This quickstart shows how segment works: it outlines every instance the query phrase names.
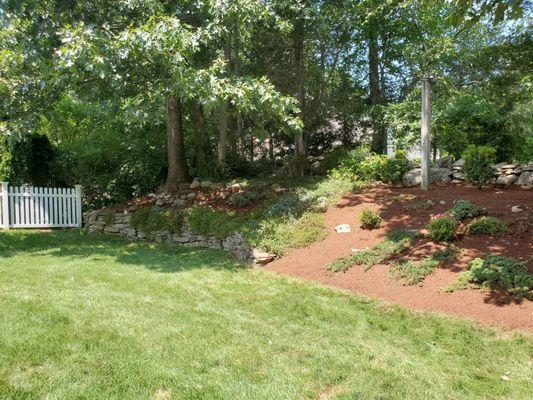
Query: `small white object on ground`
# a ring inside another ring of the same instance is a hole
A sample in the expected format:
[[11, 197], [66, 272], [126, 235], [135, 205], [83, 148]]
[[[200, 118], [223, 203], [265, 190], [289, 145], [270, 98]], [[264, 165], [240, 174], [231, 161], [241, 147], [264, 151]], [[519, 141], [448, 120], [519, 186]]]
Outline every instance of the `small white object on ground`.
[[335, 227], [335, 231], [338, 233], [347, 233], [351, 232], [351, 228], [349, 224], [340, 224]]
[[514, 213], [521, 212], [524, 210], [518, 206], [512, 206], [511, 211], [512, 212]]

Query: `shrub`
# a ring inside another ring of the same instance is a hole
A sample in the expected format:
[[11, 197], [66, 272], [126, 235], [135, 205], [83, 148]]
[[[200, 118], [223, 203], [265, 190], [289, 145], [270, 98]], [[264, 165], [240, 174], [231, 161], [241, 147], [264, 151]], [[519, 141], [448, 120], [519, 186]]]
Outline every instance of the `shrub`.
[[381, 225], [382, 219], [378, 213], [369, 209], [363, 209], [359, 216], [360, 225], [362, 229], [366, 229], [370, 230], [374, 229], [378, 229]]
[[147, 235], [149, 235], [157, 231], [169, 231], [176, 234], [181, 232], [182, 225], [184, 216], [181, 210], [173, 208], [164, 210], [160, 210], [149, 207], [145, 207], [137, 210], [133, 213], [130, 221], [131, 225]]
[[230, 197], [228, 200], [229, 203], [237, 207], [244, 207], [261, 199], [262, 198], [261, 194], [255, 191], [246, 191], [242, 192], [239, 192], [232, 195]]
[[496, 218], [488, 216], [484, 216], [471, 222], [468, 226], [468, 233], [474, 235], [490, 234], [491, 235], [504, 235], [507, 231], [508, 227], [506, 223]]
[[192, 230], [202, 235], [207, 236], [212, 235], [221, 239], [225, 238], [237, 230], [240, 225], [235, 216], [235, 212], [214, 209], [206, 206], [202, 206], [200, 207], [196, 207], [190, 210], [187, 215], [187, 219]]
[[431, 219], [428, 226], [429, 234], [432, 239], [437, 242], [452, 242], [455, 238], [455, 231], [457, 227], [457, 221], [450, 217], [442, 214], [436, 216]]
[[467, 218], [473, 218], [479, 215], [482, 209], [478, 206], [466, 200], [459, 200], [454, 204], [452, 208], [448, 213], [451, 216], [457, 220], [461, 221]]
[[404, 174], [410, 170], [411, 164], [406, 155], [406, 152], [402, 150], [398, 150], [392, 158], [387, 158], [379, 174], [379, 180], [390, 183], [396, 183], [401, 181]]
[[266, 215], [273, 217], [278, 217], [290, 215], [294, 216], [298, 214], [303, 208], [300, 201], [299, 197], [295, 194], [290, 194], [281, 197], [278, 201], [270, 206], [266, 211]]
[[462, 171], [465, 175], [466, 181], [481, 188], [483, 184], [488, 183], [493, 177], [493, 171], [491, 166], [496, 160], [496, 150], [489, 146], [478, 146], [470, 145], [463, 154], [465, 161]]
[[469, 263], [471, 278], [471, 282], [482, 284], [492, 289], [503, 289], [509, 292], [514, 298], [521, 299], [525, 297], [531, 297], [531, 291], [533, 287], [533, 274], [529, 274], [525, 263], [518, 262], [510, 258], [490, 254], [484, 260], [479, 258], [475, 259]]

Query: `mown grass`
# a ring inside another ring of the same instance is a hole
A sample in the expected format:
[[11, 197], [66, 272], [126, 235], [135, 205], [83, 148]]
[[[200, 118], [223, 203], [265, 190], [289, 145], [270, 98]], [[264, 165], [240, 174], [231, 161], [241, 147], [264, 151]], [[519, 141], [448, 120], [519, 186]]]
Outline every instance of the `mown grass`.
[[125, 242], [117, 238], [88, 235], [77, 232], [1, 232], [0, 240], [0, 399], [299, 399], [429, 399], [523, 399], [530, 398], [533, 342], [530, 335], [475, 327], [468, 321], [412, 312], [400, 307], [384, 306], [348, 293], [277, 276], [261, 270], [243, 269], [222, 252]]

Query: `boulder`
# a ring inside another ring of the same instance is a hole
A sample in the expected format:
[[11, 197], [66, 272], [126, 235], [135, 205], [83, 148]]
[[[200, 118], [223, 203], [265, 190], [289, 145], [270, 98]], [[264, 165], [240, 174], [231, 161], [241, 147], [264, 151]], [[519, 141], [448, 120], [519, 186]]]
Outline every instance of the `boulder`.
[[217, 190], [222, 188], [225, 186], [221, 183], [211, 183], [209, 187], [209, 189], [213, 190]]
[[518, 176], [516, 175], [501, 175], [503, 176], [499, 176], [496, 181], [496, 184], [503, 185], [507, 185], [505, 186], [512, 184], [518, 180]]
[[198, 180], [194, 180], [190, 185], [190, 189], [196, 189], [200, 188], [201, 185], [199, 181]]
[[449, 168], [451, 169], [453, 167], [454, 161], [452, 156], [448, 156], [441, 158], [436, 161], [438, 167], [445, 168]]
[[326, 197], [318, 197], [316, 201], [319, 209], [325, 211], [328, 207], [328, 201]]
[[186, 201], [180, 198], [178, 198], [173, 201], [172, 205], [176, 207], [181, 207], [185, 205], [186, 203]]
[[[452, 170], [448, 168], [435, 167], [430, 169], [430, 183], [434, 183], [439, 182], [448, 183], [452, 181]], [[415, 186], [421, 184], [421, 168], [416, 168], [404, 174], [402, 181], [405, 186]]]
[[524, 186], [533, 187], [533, 171], [525, 171], [521, 173], [521, 174], [518, 178], [515, 183], [518, 185]]
[[465, 180], [465, 175], [463, 173], [459, 172], [454, 172], [453, 174], [453, 178], [459, 180]]
[[462, 158], [459, 159], [453, 163], [453, 167], [463, 168], [462, 167], [464, 166], [465, 160]]
[[200, 185], [203, 188], [210, 188], [212, 184], [212, 182], [208, 180], [204, 181], [202, 181]]
[[255, 249], [252, 249], [252, 254], [253, 260], [255, 264], [264, 265], [274, 260], [275, 256], [276, 255], [267, 252], [263, 250], [257, 248], [253, 248]]

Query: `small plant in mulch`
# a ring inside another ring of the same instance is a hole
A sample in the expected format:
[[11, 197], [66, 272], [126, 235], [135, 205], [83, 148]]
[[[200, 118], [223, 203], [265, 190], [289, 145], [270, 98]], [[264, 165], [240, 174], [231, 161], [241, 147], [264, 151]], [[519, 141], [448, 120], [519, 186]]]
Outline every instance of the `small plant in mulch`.
[[431, 218], [427, 228], [431, 239], [437, 242], [449, 243], [455, 241], [455, 231], [458, 225], [457, 221], [453, 218], [447, 215], [443, 214], [438, 214]]
[[455, 203], [450, 211], [449, 210], [447, 214], [459, 221], [462, 221], [468, 218], [473, 218], [478, 216], [482, 213], [483, 209], [467, 200], [460, 200]]
[[326, 268], [333, 272], [338, 272], [347, 270], [355, 265], [363, 265], [367, 269], [382, 262], [391, 257], [407, 250], [411, 245], [417, 234], [415, 231], [396, 229], [387, 234], [386, 239], [373, 247], [356, 252], [345, 257], [340, 258], [327, 265]]
[[359, 215], [359, 219], [361, 228], [369, 230], [377, 229], [381, 226], [382, 219], [378, 213], [369, 209], [364, 208]]
[[427, 200], [423, 200], [412, 202], [406, 205], [405, 209], [409, 211], [424, 210], [428, 209], [435, 205], [435, 204], [436, 203], [429, 199]]
[[500, 236], [506, 234], [508, 230], [508, 226], [505, 222], [493, 217], [489, 216], [485, 216], [471, 222], [467, 228], [468, 233], [472, 235], [484, 235], [484, 234]]
[[239, 208], [245, 207], [260, 200], [264, 198], [264, 195], [256, 191], [245, 191], [243, 192], [238, 192], [231, 195], [228, 200], [228, 203], [236, 207], [241, 207]]
[[427, 276], [431, 274], [434, 269], [445, 262], [450, 262], [456, 259], [458, 254], [460, 253], [460, 249], [456, 245], [451, 245], [437, 251], [429, 257], [425, 257], [418, 261], [409, 260], [403, 262], [393, 263], [389, 274], [395, 279], [407, 285], [421, 284]]
[[456, 281], [446, 288], [445, 291], [450, 292], [467, 288], [474, 285], [486, 289], [493, 291], [505, 291], [514, 299], [519, 301], [525, 298], [532, 300], [533, 280], [533, 274], [529, 273], [525, 262], [519, 262], [511, 258], [490, 254], [483, 259], [477, 258], [469, 262], [469, 270], [461, 273]]

